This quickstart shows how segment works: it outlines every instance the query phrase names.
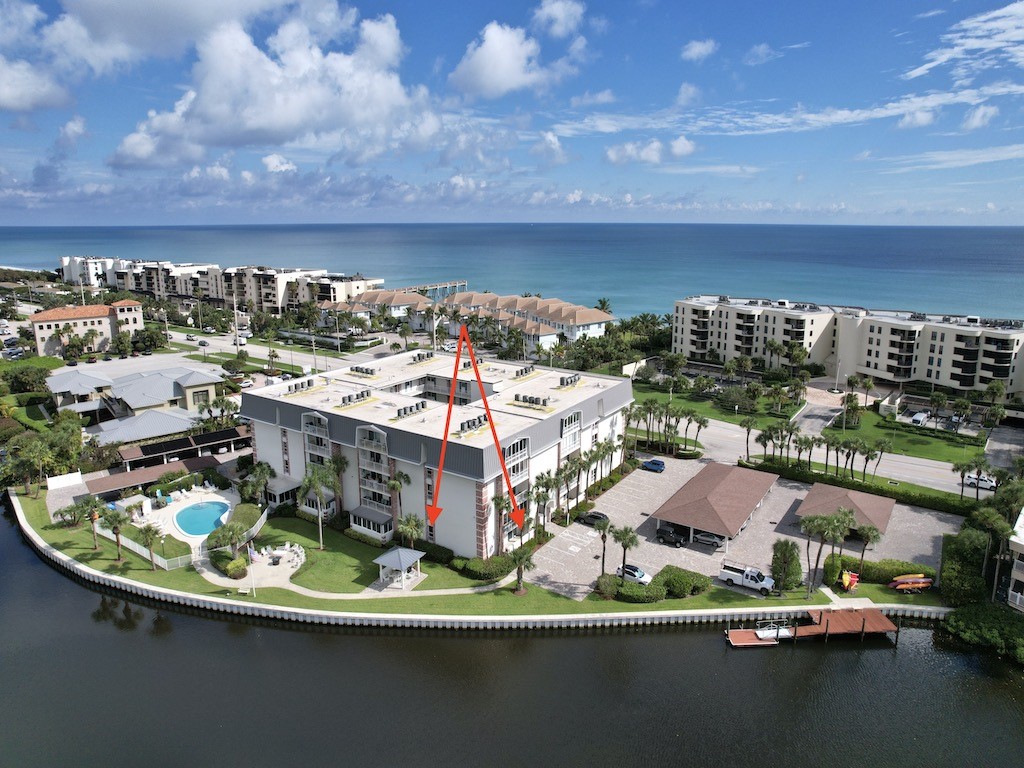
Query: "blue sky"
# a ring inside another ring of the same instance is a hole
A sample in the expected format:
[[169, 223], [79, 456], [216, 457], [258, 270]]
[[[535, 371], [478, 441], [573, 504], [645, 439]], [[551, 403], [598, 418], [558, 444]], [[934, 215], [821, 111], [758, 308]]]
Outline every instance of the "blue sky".
[[1021, 224], [1024, 202], [1024, 2], [686, 3], [657, 0], [497, 2], [367, 2], [348, 6], [329, 0], [65, 0], [59, 3], [0, 0], [0, 225], [433, 221], [598, 221], [922, 224]]

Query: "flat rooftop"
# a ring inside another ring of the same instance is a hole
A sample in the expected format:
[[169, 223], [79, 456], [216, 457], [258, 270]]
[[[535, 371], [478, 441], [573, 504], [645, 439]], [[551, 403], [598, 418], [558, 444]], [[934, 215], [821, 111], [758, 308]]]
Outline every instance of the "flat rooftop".
[[785, 299], [747, 298], [702, 294], [685, 297], [684, 301], [709, 307], [728, 306], [738, 310], [749, 309], [769, 309], [803, 315], [819, 313], [844, 314], [860, 314], [891, 321], [898, 321], [910, 324], [923, 323], [946, 325], [962, 328], [983, 328], [993, 330], [1024, 330], [1024, 321], [1017, 319], [988, 318], [972, 315], [938, 314], [895, 309], [869, 309], [855, 306], [824, 304], [806, 301], [796, 301]]
[[[261, 397], [295, 404], [325, 413], [338, 413], [369, 424], [393, 426], [411, 433], [437, 438], [443, 435], [455, 355], [438, 352], [429, 358], [416, 360], [422, 352], [409, 351], [371, 362], [284, 382], [246, 393], [247, 397]], [[514, 434], [552, 416], [567, 414], [581, 403], [629, 380], [618, 378], [538, 367], [529, 370], [528, 363], [481, 360], [477, 363], [485, 388], [491, 391], [487, 398], [492, 420], [500, 436]], [[479, 419], [486, 414], [482, 399], [452, 408], [448, 439], [477, 447], [485, 447], [493, 441], [486, 421], [462, 431], [461, 424]], [[470, 392], [455, 393], [464, 396], [477, 393], [474, 369], [460, 367], [467, 358], [463, 353], [457, 379], [470, 384]], [[438, 400], [421, 396], [427, 386]], [[398, 415], [402, 408], [410, 409], [406, 415]], [[356, 399], [367, 390], [370, 395]]]

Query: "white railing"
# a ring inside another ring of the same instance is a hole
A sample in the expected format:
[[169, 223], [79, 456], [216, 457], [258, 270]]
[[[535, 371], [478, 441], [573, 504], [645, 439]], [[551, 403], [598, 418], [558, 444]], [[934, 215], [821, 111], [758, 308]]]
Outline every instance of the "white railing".
[[[156, 565], [163, 570], [171, 570], [189, 564], [192, 560], [191, 556], [186, 556], [182, 558], [174, 558], [170, 560], [165, 559], [154, 551], [152, 558]], [[136, 542], [122, 534], [121, 539], [121, 544], [122, 548], [135, 553], [142, 557], [148, 562], [150, 559], [150, 551], [144, 546]], [[99, 535], [116, 542], [117, 538], [113, 532], [108, 529], [98, 525], [97, 524], [96, 529]], [[181, 559], [185, 562], [178, 564], [174, 564]]]
[[363, 438], [359, 440], [359, 447], [362, 448], [372, 450], [382, 454], [386, 452], [385, 448], [386, 448], [385, 444], [381, 441]]
[[1009, 591], [1007, 599], [1007, 604], [1021, 611], [1024, 611], [1024, 594]]
[[369, 479], [360, 479], [360, 487], [366, 489], [386, 494], [390, 494], [390, 491], [385, 484]]
[[387, 513], [391, 513], [391, 506], [374, 500], [373, 499], [363, 498], [361, 504], [370, 508]]
[[381, 463], [366, 459], [360, 462], [361, 466], [366, 469], [383, 473], [389, 472], [388, 467]]

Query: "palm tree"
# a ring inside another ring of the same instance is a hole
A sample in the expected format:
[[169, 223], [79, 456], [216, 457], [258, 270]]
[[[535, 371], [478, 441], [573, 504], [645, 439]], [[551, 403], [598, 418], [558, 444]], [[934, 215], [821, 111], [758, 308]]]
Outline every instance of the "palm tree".
[[341, 485], [337, 474], [327, 465], [309, 462], [306, 467], [306, 472], [299, 490], [299, 499], [303, 502], [307, 501], [311, 493], [317, 504], [317, 517], [319, 541], [319, 549], [323, 552], [323, 524], [324, 508], [326, 504], [327, 490], [333, 491], [336, 499], [341, 493]]
[[869, 462], [878, 458], [878, 453], [875, 448], [866, 444], [861, 441], [860, 446], [860, 452], [864, 461], [862, 471], [862, 482], [866, 482], [866, 471]]
[[875, 441], [874, 448], [876, 455], [876, 462], [873, 471], [873, 479], [877, 474], [877, 470], [884, 454], [893, 450], [893, 446], [892, 441], [886, 438], [881, 438]]
[[623, 548], [623, 553], [622, 570], [623, 574], [622, 581], [624, 584], [624, 576], [628, 549], [636, 548], [639, 544], [639, 539], [634, 529], [628, 526], [621, 527], [623, 528], [613, 527], [611, 531], [612, 538]]
[[147, 523], [139, 530], [140, 542], [148, 549], [150, 557], [152, 570], [156, 570], [154, 555], [154, 547], [156, 542], [161, 538], [162, 534], [160, 530], [153, 524]]
[[694, 442], [697, 443], [699, 439], [699, 435], [701, 430], [709, 426], [709, 418], [699, 415], [694, 420], [696, 427]]
[[524, 571], [534, 569], [535, 564], [532, 558], [533, 551], [532, 547], [521, 546], [509, 553], [509, 558], [516, 569], [517, 579], [515, 594], [520, 595], [525, 594], [523, 583]]
[[[983, 455], [979, 455], [970, 460], [969, 465], [971, 470], [978, 476], [984, 475], [991, 471], [991, 466]], [[981, 483], [980, 481], [975, 485], [976, 495], [976, 500], [980, 501], [980, 495]]]
[[875, 385], [874, 379], [870, 376], [864, 376], [861, 381], [861, 386], [863, 387], [865, 394], [865, 407], [870, 407], [869, 399], [870, 391], [874, 389]]
[[400, 470], [396, 470], [389, 479], [386, 486], [393, 497], [397, 497], [398, 503], [396, 515], [400, 517], [402, 510], [402, 488], [411, 484], [411, 479], [409, 475]]
[[101, 518], [103, 525], [114, 533], [116, 542], [117, 552], [116, 562], [123, 562], [122, 552], [121, 533], [122, 528], [130, 523], [130, 518], [126, 513], [120, 510], [114, 509], [103, 513]]
[[245, 540], [246, 529], [244, 529], [240, 523], [230, 522], [222, 526], [219, 530], [219, 536], [226, 539], [231, 549], [232, 557], [237, 557], [238, 548]]
[[772, 338], [767, 340], [765, 347], [769, 356], [769, 369], [773, 367], [772, 362], [775, 355], [780, 357], [785, 351], [785, 347], [776, 339]]
[[[794, 444], [797, 454], [797, 466], [800, 467], [802, 454], [806, 452], [809, 454], [814, 445], [814, 438], [810, 436], [799, 436], [794, 439]], [[810, 458], [808, 466], [810, 469]]]
[[425, 530], [424, 519], [414, 514], [410, 513], [398, 519], [397, 532], [406, 539], [409, 548], [412, 548], [415, 540], [422, 538]]
[[993, 406], [996, 400], [1004, 396], [1006, 391], [1006, 387], [1004, 382], [994, 378], [986, 387], [986, 395], [990, 398], [990, 402]]
[[942, 392], [936, 391], [937, 392], [932, 392], [929, 398], [929, 402], [932, 408], [933, 412], [932, 414], [937, 423], [941, 409], [945, 407], [948, 402], [948, 398], [946, 394]]
[[951, 471], [955, 474], [959, 474], [961, 487], [960, 498], [963, 499], [966, 485], [965, 479], [967, 474], [972, 470], [971, 461], [966, 459], [965, 461], [955, 462], [952, 464]]
[[606, 572], [606, 545], [609, 532], [612, 527], [610, 521], [606, 518], [598, 520], [595, 524], [594, 529], [600, 534], [602, 545], [601, 570], [603, 576]]
[[597, 301], [595, 308], [599, 310], [607, 313], [611, 313], [611, 303], [609, 299], [605, 297], [600, 297]]
[[276, 372], [276, 363], [280, 356], [279, 352], [275, 348], [271, 347], [267, 351], [268, 372]]
[[769, 389], [767, 395], [769, 399], [773, 401], [776, 413], [781, 413], [781, 408], [782, 404], [787, 398], [786, 392], [781, 384], [773, 384]]
[[863, 567], [867, 548], [877, 543], [881, 540], [882, 535], [879, 529], [873, 525], [866, 524], [860, 526], [856, 529], [859, 536], [863, 542], [862, 552], [859, 569], [859, 573], [863, 573]]
[[746, 453], [747, 461], [750, 462], [750, 449], [749, 444], [751, 432], [758, 427], [758, 420], [752, 416], [747, 416], [738, 425], [746, 431]]
[[[812, 586], [816, 579], [816, 573], [819, 567], [823, 549], [828, 533], [828, 523], [827, 516], [821, 515], [810, 515], [802, 518], [800, 524], [801, 530], [807, 537], [808, 581], [808, 596], [810, 596]], [[812, 570], [810, 562], [810, 544], [812, 537], [817, 537], [819, 541], [819, 550]]]
[[245, 480], [247, 494], [258, 502], [264, 501], [264, 494], [270, 480], [276, 477], [276, 472], [270, 464], [264, 461], [260, 461], [253, 465], [248, 474]]
[[513, 506], [512, 501], [509, 496], [503, 495], [498, 495], [493, 500], [494, 507], [496, 515], [495, 520], [497, 531], [498, 550], [497, 554], [502, 554], [504, 540], [501, 535], [504, 529], [504, 523], [507, 516], [511, 513]]

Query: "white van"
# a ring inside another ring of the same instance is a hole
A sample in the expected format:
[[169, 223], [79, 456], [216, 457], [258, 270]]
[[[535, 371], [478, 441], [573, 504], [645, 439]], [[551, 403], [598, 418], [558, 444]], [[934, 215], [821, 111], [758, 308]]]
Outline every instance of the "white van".
[[922, 411], [917, 413], [912, 417], [911, 422], [913, 425], [920, 426], [924, 426], [927, 422], [931, 415], [926, 411]]
[[443, 351], [451, 353], [455, 353], [457, 350], [457, 342], [453, 340], [450, 340], [443, 343], [442, 347]]
[[247, 340], [244, 336], [240, 336], [238, 339], [238, 345], [241, 346], [246, 346], [247, 344]]

